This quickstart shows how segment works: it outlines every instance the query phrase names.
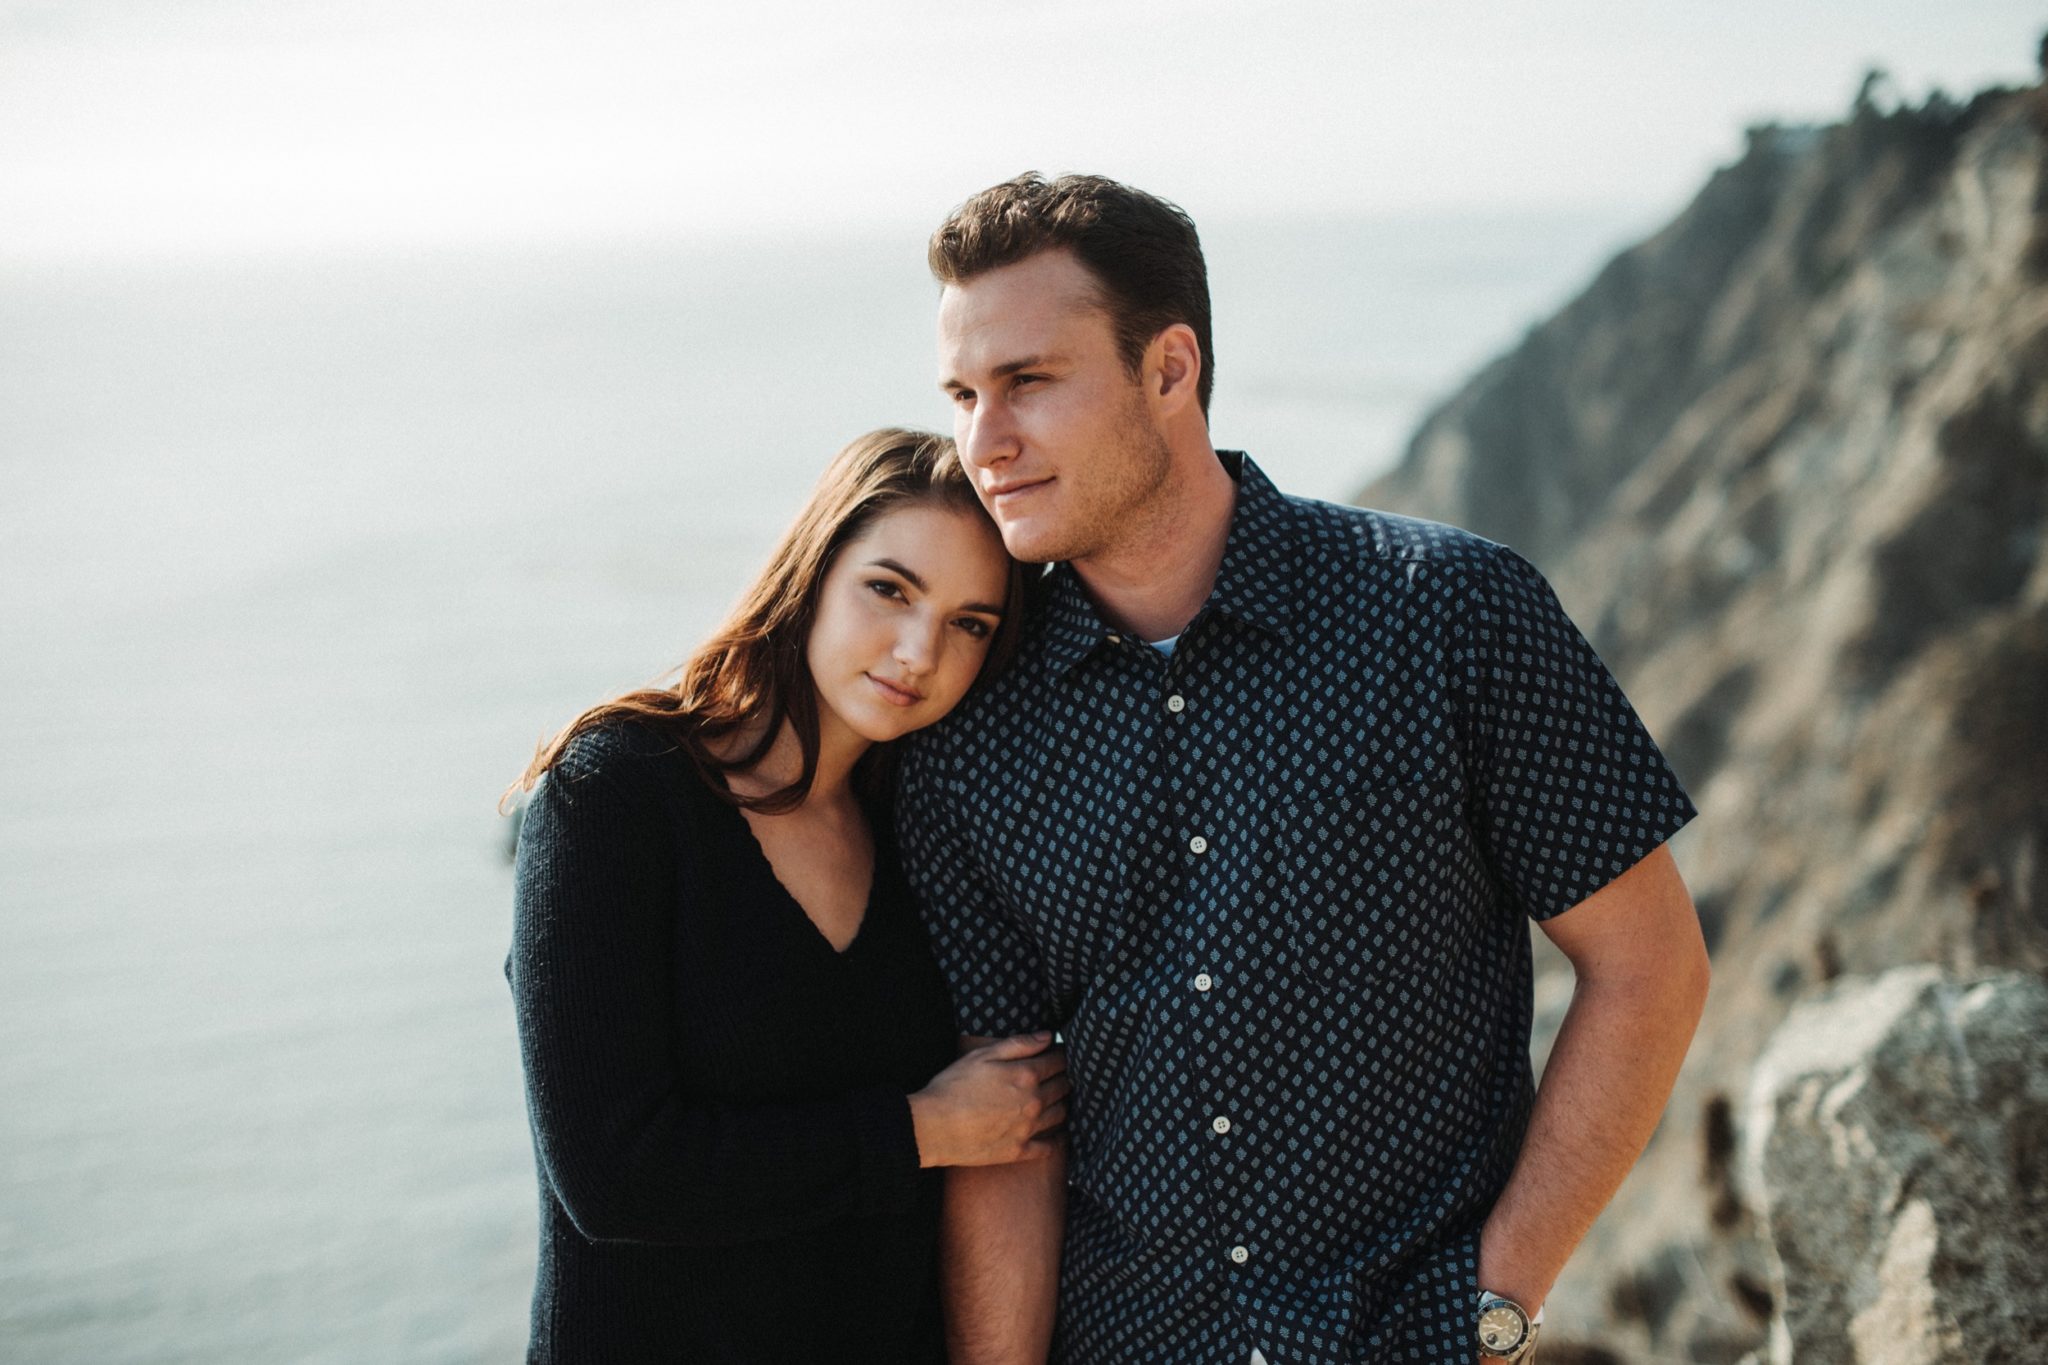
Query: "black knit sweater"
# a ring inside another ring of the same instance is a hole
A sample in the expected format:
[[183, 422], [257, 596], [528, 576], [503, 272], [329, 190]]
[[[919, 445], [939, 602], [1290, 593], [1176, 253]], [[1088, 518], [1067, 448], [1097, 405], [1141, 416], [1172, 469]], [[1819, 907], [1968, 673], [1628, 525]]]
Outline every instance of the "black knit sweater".
[[541, 1242], [529, 1362], [720, 1362], [940, 1361], [934, 1246], [939, 1173], [920, 1170], [907, 1099], [955, 1055], [949, 1001], [903, 882], [886, 819], [871, 811], [878, 846], [873, 896], [857, 938], [838, 954], [779, 883], [740, 813], [713, 795], [685, 756], [647, 729], [622, 725], [578, 738], [543, 783], [526, 815], [517, 855], [515, 935], [506, 970], [513, 989], [540, 1180]]

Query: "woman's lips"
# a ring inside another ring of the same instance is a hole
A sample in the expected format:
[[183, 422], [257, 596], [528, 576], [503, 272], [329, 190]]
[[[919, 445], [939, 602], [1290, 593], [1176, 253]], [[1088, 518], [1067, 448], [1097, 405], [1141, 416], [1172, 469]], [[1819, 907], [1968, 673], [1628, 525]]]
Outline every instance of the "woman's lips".
[[909, 707], [922, 700], [922, 695], [903, 686], [891, 683], [872, 674], [865, 674], [869, 681], [873, 684], [884, 700], [897, 707]]

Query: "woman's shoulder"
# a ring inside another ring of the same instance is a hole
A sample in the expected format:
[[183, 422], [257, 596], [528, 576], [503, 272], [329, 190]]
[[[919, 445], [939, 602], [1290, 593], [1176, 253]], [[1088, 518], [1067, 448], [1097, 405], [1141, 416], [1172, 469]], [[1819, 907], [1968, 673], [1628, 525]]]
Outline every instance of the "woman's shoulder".
[[679, 771], [686, 774], [694, 766], [679, 737], [649, 724], [626, 719], [597, 725], [575, 736], [564, 746], [549, 769], [546, 781], [563, 795], [573, 798], [576, 787], [593, 782], [622, 791], [652, 790], [672, 780]]

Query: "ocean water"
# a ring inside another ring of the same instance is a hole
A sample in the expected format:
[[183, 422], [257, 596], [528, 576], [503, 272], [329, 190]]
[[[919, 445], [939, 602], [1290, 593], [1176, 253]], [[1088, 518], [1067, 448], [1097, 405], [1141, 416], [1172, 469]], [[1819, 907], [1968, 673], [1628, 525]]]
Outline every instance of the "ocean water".
[[[945, 424], [931, 365], [932, 293], [915, 234], [622, 248], [231, 262], [11, 267], [0, 273], [0, 700], [6, 719], [0, 812], [0, 1360], [31, 1362], [463, 1362], [519, 1359], [533, 1267], [536, 1195], [506, 983], [510, 874], [494, 801], [539, 738], [591, 701], [669, 669], [732, 599], [833, 448], [881, 423]], [[1294, 491], [1340, 498], [1391, 461], [1425, 406], [1572, 290], [1635, 225], [1625, 214], [1584, 213], [1543, 220], [1208, 225], [1219, 343], [1216, 430]]]

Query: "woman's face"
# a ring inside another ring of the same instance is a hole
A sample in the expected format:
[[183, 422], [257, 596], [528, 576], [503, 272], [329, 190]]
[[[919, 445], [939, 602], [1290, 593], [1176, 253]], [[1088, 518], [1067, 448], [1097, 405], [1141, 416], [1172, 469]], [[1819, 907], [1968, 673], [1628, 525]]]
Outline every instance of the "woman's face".
[[879, 515], [859, 536], [841, 547], [825, 577], [807, 647], [807, 661], [817, 689], [821, 731], [839, 727], [869, 742], [885, 742], [939, 720], [957, 703], [977, 677], [1002, 614], [1010, 565], [993, 524], [980, 512], [927, 501], [905, 504]]

